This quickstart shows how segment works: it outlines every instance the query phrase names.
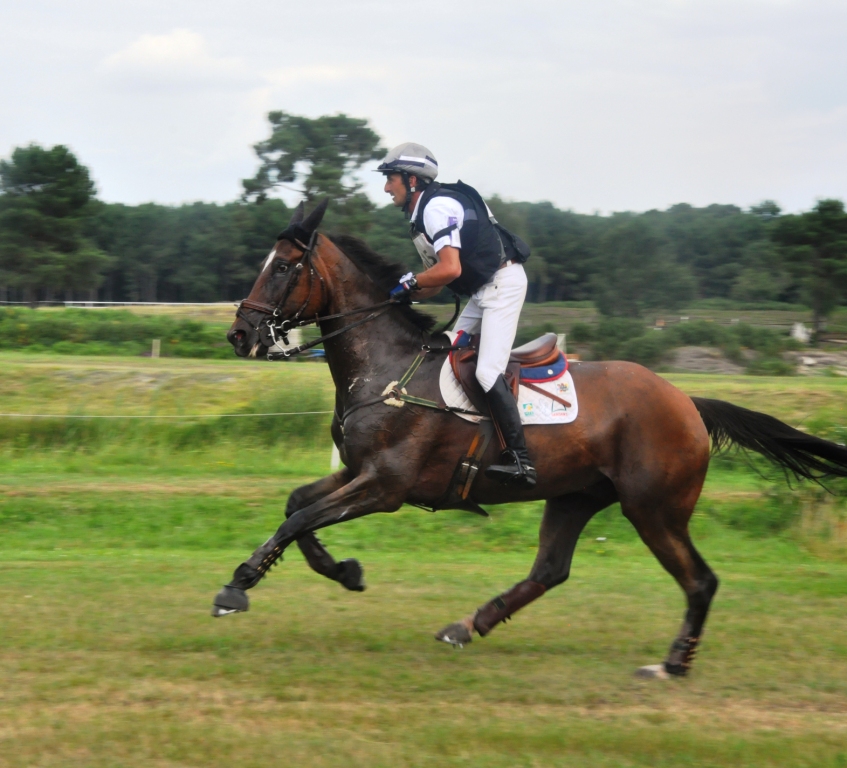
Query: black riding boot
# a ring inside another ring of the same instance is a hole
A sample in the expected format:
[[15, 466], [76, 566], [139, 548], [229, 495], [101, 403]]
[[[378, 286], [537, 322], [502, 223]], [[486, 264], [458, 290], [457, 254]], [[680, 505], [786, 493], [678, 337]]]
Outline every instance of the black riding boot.
[[485, 476], [505, 484], [523, 488], [535, 487], [537, 474], [528, 454], [517, 404], [513, 395], [502, 374], [497, 379], [493, 387], [486, 394], [486, 399], [492, 417], [502, 434], [507, 447], [500, 456], [501, 463], [489, 466], [485, 471]]

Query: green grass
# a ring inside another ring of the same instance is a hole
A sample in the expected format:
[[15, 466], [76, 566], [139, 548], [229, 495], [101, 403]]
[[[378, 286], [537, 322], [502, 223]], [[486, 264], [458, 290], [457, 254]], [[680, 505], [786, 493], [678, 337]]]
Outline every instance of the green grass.
[[[691, 526], [696, 544], [722, 580], [693, 675], [664, 683], [635, 680], [637, 666], [661, 661], [683, 615], [682, 594], [614, 507], [593, 520], [578, 546], [571, 580], [460, 652], [432, 641], [432, 634], [525, 576], [534, 556], [541, 504], [495, 507], [489, 520], [457, 512], [430, 514], [410, 507], [323, 530], [320, 535], [336, 557], [358, 557], [365, 565], [368, 591], [352, 594], [309, 571], [296, 548], [251, 594], [251, 612], [218, 620], [208, 617], [212, 597], [237, 564], [279, 525], [290, 490], [327, 471], [330, 452], [325, 420], [289, 429], [278, 416], [275, 439], [247, 418], [237, 432], [224, 419], [100, 427], [100, 432], [73, 431], [71, 420], [0, 421], [0, 676], [0, 767], [40, 766], [369, 766], [847, 766], [847, 558], [839, 530], [843, 508], [804, 490], [795, 496], [731, 458], [715, 462]], [[332, 402], [325, 366], [223, 361], [64, 358], [0, 354], [3, 412], [176, 414], [254, 412], [269, 403], [295, 411], [292, 393], [307, 391], [312, 403]], [[846, 382], [841, 379], [780, 379], [692, 375], [668, 377], [688, 393], [721, 398], [837, 434], [843, 429]], [[263, 439], [261, 448], [246, 449], [248, 434]], [[780, 498], [799, 498], [794, 507], [780, 507]]]

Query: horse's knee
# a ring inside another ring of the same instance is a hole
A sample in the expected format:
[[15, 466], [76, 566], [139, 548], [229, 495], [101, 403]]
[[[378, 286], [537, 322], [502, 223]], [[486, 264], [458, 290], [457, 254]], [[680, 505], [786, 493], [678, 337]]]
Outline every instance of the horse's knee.
[[301, 492], [301, 489], [297, 488], [289, 496], [285, 510], [285, 515], [286, 519], [290, 518], [297, 511], [307, 505], [304, 501], [304, 496]]
[[554, 559], [546, 559], [541, 563], [537, 563], [533, 568], [529, 578], [533, 581], [544, 585], [547, 590], [562, 584], [569, 578], [570, 572], [570, 561], [566, 562], [559, 562]]
[[560, 585], [564, 583], [568, 579], [570, 574], [569, 569], [568, 571], [546, 580], [542, 580], [540, 583], [544, 584], [548, 590]]

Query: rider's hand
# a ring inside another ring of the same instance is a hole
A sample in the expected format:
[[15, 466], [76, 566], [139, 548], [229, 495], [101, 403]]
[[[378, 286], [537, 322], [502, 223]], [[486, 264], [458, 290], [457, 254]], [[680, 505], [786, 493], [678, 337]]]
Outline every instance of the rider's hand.
[[401, 277], [397, 286], [390, 291], [390, 298], [396, 301], [406, 303], [411, 302], [410, 293], [418, 288], [414, 273], [410, 272]]

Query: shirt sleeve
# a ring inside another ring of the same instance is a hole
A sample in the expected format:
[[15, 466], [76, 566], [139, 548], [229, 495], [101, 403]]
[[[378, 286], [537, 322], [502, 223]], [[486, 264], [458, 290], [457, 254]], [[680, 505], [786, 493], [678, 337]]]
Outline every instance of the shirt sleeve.
[[451, 246], [461, 250], [460, 230], [464, 220], [464, 210], [461, 204], [457, 200], [447, 197], [434, 197], [425, 208], [423, 222], [427, 235], [433, 242], [433, 247], [436, 253], [446, 246]]

